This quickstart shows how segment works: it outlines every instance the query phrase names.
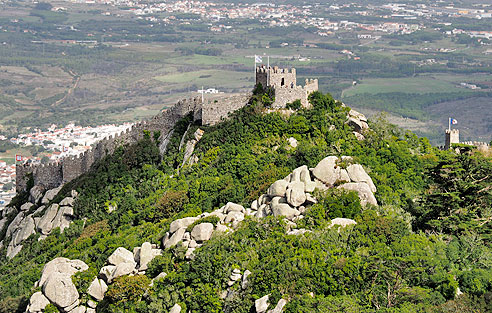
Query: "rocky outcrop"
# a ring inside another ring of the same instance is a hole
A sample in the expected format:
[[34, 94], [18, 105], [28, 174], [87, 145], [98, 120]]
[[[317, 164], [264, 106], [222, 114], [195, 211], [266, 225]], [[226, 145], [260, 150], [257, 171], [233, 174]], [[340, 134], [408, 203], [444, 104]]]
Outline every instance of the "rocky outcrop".
[[317, 166], [312, 170], [313, 176], [323, 183], [328, 186], [333, 186], [335, 182], [339, 180], [341, 176], [340, 174], [341, 168], [337, 166], [338, 157], [334, 156], [328, 156], [319, 162]]
[[209, 223], [202, 223], [197, 225], [193, 228], [193, 229], [191, 233], [191, 238], [197, 242], [199, 242], [208, 241], [211, 237], [214, 230], [214, 228], [213, 224]]
[[101, 279], [95, 278], [90, 285], [88, 289], [88, 294], [98, 301], [101, 301], [104, 297], [104, 295], [108, 288], [107, 284], [105, 283], [103, 279]]
[[234, 269], [229, 278], [228, 285], [228, 286], [232, 286], [235, 282], [241, 280], [242, 277], [241, 272], [239, 269]]
[[69, 275], [62, 273], [57, 272], [49, 276], [46, 281], [42, 286], [42, 290], [47, 299], [53, 304], [67, 312], [71, 309], [68, 309], [77, 302], [79, 298], [79, 294]]
[[170, 225], [170, 229], [169, 231], [171, 234], [176, 232], [178, 229], [182, 228], [186, 228], [190, 225], [192, 224], [200, 218], [196, 217], [187, 217], [185, 218], [180, 219], [173, 221]]
[[139, 261], [140, 266], [139, 267], [139, 271], [143, 271], [147, 270], [148, 267], [147, 267], [150, 262], [155, 256], [153, 253], [152, 249], [152, 245], [148, 242], [144, 242], [138, 252], [134, 253], [137, 257], [135, 259]]
[[42, 199], [41, 203], [44, 204], [48, 204], [50, 201], [54, 199], [57, 194], [58, 194], [62, 187], [63, 186], [60, 186], [58, 187], [47, 191]]
[[351, 181], [359, 183], [366, 183], [370, 188], [372, 192], [376, 192], [377, 189], [369, 175], [368, 175], [360, 164], [352, 164], [348, 166], [346, 170]]
[[181, 306], [179, 304], [175, 304], [171, 309], [169, 312], [170, 313], [180, 313], [181, 311]]
[[[376, 188], [370, 177], [361, 165], [357, 164], [350, 164], [354, 161], [349, 157], [343, 157], [340, 159], [335, 156], [328, 156], [319, 162], [316, 167], [310, 170], [305, 166], [298, 167], [290, 174], [282, 180], [275, 181], [269, 188], [267, 192], [252, 203], [250, 211], [258, 218], [262, 218], [268, 215], [281, 216], [285, 217], [291, 221], [302, 218], [306, 207], [318, 202], [311, 194], [315, 189], [324, 190], [332, 188], [341, 183], [341, 188], [358, 192], [362, 205], [371, 204], [378, 205], [373, 194], [376, 190]], [[307, 231], [289, 230], [289, 234], [302, 234]], [[348, 167], [343, 169], [342, 164]]]
[[272, 184], [269, 188], [267, 194], [268, 196], [273, 197], [284, 197], [286, 193], [289, 182], [288, 182], [285, 180], [278, 180]]
[[127, 263], [136, 264], [133, 253], [126, 249], [122, 247], [119, 247], [110, 255], [108, 259], [108, 263], [117, 266], [122, 263]]
[[44, 187], [40, 186], [35, 186], [30, 189], [30, 194], [29, 201], [35, 204], [39, 202], [43, 196], [44, 191], [45, 191]]
[[200, 129], [197, 129], [194, 134], [194, 139], [191, 140], [186, 143], [185, 151], [183, 161], [181, 165], [182, 168], [186, 163], [191, 164], [196, 163], [197, 159], [192, 157], [194, 150], [196, 145], [200, 140], [203, 137], [204, 131]]
[[54, 259], [46, 264], [43, 269], [40, 279], [36, 285], [38, 286], [42, 286], [48, 278], [52, 275], [56, 273], [60, 273], [65, 274], [71, 276], [76, 273], [87, 270], [88, 266], [82, 261], [78, 260], [70, 260], [66, 258], [59, 257]]
[[[32, 234], [41, 233], [40, 239], [44, 239], [55, 228], [59, 227], [62, 232], [69, 227], [74, 216], [73, 205], [75, 200], [76, 192], [72, 192], [72, 197], [68, 197], [62, 200], [59, 204], [53, 203], [46, 209], [44, 205], [37, 207], [36, 203], [43, 199], [41, 202], [48, 203], [56, 196], [60, 188], [48, 190], [43, 198], [43, 188], [34, 186], [30, 191], [30, 198], [32, 202], [27, 202], [22, 205], [14, 220], [8, 225], [5, 238], [8, 242], [7, 251], [7, 257], [10, 259], [16, 256], [22, 249], [22, 242], [29, 238]], [[5, 224], [7, 220], [5, 216], [0, 222]], [[9, 208], [9, 212], [15, 212], [16, 208]], [[0, 229], [4, 227], [0, 224]]]
[[364, 135], [365, 131], [369, 129], [366, 116], [365, 115], [352, 109], [348, 112], [348, 114], [346, 124], [352, 128], [355, 136], [356, 136], [358, 140], [363, 140], [365, 139]]
[[[35, 287], [41, 287], [42, 292], [33, 294], [26, 312], [29, 313], [39, 312], [50, 303], [54, 304], [63, 312], [76, 312], [95, 313], [97, 302], [103, 300], [109, 284], [117, 277], [125, 275], [145, 274], [143, 270], [155, 256], [162, 254], [162, 250], [159, 249], [154, 245], [148, 242], [144, 242], [141, 247], [135, 247], [132, 252], [122, 247], [117, 248], [108, 258], [108, 264], [100, 269], [98, 277], [93, 279], [87, 290], [81, 291], [91, 297], [90, 300], [82, 298], [87, 303], [81, 303], [80, 295], [72, 281], [71, 276], [78, 272], [87, 270], [88, 266], [83, 262], [79, 260], [71, 260], [64, 258], [56, 258], [46, 264], [42, 271], [41, 276]], [[165, 277], [166, 273], [161, 273], [160, 277]]]
[[45, 308], [51, 302], [44, 295], [40, 290], [32, 295], [29, 301], [29, 305], [27, 307], [26, 312], [43, 312]]
[[102, 267], [99, 273], [99, 278], [103, 279], [106, 284], [111, 284], [114, 279], [121, 276], [133, 274], [143, 274], [150, 262], [157, 256], [162, 254], [162, 250], [153, 245], [148, 242], [144, 242], [141, 247], [136, 247], [133, 249], [133, 253], [122, 247], [117, 248], [108, 258], [108, 265]]
[[343, 227], [345, 227], [349, 225], [354, 225], [358, 224], [354, 220], [346, 218], [336, 218], [332, 220], [331, 219], [331, 223], [329, 227], [332, 227], [337, 225]]
[[358, 194], [362, 205], [365, 206], [368, 204], [374, 205], [378, 206], [377, 201], [368, 184], [364, 183], [360, 182], [362, 183], [346, 183], [342, 185], [341, 185], [337, 188], [344, 189], [350, 191], [356, 191]]
[[41, 287], [41, 292], [37, 292], [32, 295], [30, 299], [30, 303], [26, 311], [30, 313], [42, 311], [49, 303], [51, 303], [58, 307], [63, 312], [72, 312], [79, 304], [79, 294], [74, 284], [73, 284], [71, 276], [78, 272], [87, 270], [88, 266], [83, 262], [79, 260], [71, 260], [64, 258], [55, 258], [44, 266], [40, 279], [35, 285]]
[[256, 313], [262, 313], [267, 311], [269, 304], [268, 300], [270, 295], [266, 295], [260, 298], [255, 301], [255, 307]]
[[167, 249], [168, 249], [176, 245], [180, 242], [181, 242], [183, 238], [186, 231], [186, 228], [183, 227], [176, 230], [171, 236], [170, 233], [167, 233], [167, 234], [163, 241], [163, 246]]
[[275, 308], [271, 310], [270, 310], [266, 313], [280, 313], [282, 312], [284, 307], [287, 303], [287, 300], [283, 299], [280, 299], [277, 304]]
[[245, 270], [242, 277], [241, 287], [242, 289], [246, 289], [248, 286], [249, 282], [248, 278], [252, 273], [251, 271], [247, 270]]

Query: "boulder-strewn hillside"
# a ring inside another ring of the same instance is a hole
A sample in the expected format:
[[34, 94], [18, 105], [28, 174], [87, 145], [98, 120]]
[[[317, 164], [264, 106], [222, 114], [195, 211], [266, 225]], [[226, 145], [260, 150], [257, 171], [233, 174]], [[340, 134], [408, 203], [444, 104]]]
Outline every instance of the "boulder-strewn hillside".
[[97, 164], [91, 172], [55, 190], [46, 191], [31, 185], [28, 192], [19, 195], [0, 218], [0, 312], [273, 312], [492, 312], [492, 250], [490, 246], [492, 213], [492, 160], [462, 145], [457, 152], [435, 150], [426, 140], [401, 131], [381, 120], [369, 122], [360, 114], [316, 91], [310, 98], [312, 108], [269, 112], [263, 105], [269, 102], [267, 93], [252, 96], [252, 104], [234, 113], [231, 118], [215, 126], [203, 127], [184, 119], [177, 124], [165, 154], [160, 156], [155, 134], [149, 133], [135, 145], [123, 147]]

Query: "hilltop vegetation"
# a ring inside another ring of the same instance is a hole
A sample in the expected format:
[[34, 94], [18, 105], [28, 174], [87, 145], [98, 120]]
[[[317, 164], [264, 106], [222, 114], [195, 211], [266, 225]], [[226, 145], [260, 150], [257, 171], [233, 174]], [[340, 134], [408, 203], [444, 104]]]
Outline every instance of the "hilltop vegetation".
[[[349, 109], [329, 96], [316, 92], [310, 98], [313, 109], [300, 109], [292, 114], [266, 113], [264, 104], [270, 101], [268, 93], [255, 95], [248, 106], [232, 114], [231, 118], [215, 126], [197, 126], [189, 116], [178, 123], [164, 155], [160, 157], [156, 134], [147, 133], [144, 139], [135, 145], [123, 147], [97, 164], [92, 171], [64, 186], [53, 202], [60, 201], [74, 189], [80, 193], [74, 207], [77, 218], [61, 235], [58, 229], [40, 242], [35, 234], [25, 241], [23, 250], [11, 260], [5, 259], [5, 247], [0, 251], [0, 312], [23, 312], [44, 264], [58, 256], [83, 260], [90, 269], [75, 276], [74, 282], [82, 294], [116, 248], [123, 247], [130, 250], [146, 241], [159, 245], [172, 220], [215, 210], [230, 201], [248, 206], [275, 181], [282, 178], [301, 165], [313, 167], [327, 155], [351, 156], [366, 168], [377, 187], [376, 196], [379, 206], [362, 207], [356, 194], [334, 190], [317, 194], [318, 203], [307, 209], [306, 217], [297, 224], [313, 232], [302, 235], [287, 235], [285, 220], [271, 216], [263, 219], [246, 218], [233, 233], [216, 236], [195, 251], [195, 259], [185, 260], [185, 249], [177, 247], [165, 251], [151, 262], [144, 276], [123, 276], [110, 286], [105, 298], [97, 307], [97, 312], [167, 312], [177, 302], [186, 312], [251, 312], [255, 300], [270, 293], [270, 303], [276, 303], [281, 297], [289, 300], [285, 312], [492, 312], [492, 250], [490, 243], [492, 212], [492, 160], [465, 146], [460, 147], [461, 153], [433, 149], [427, 139], [400, 130], [381, 119], [372, 121], [363, 141], [359, 142], [346, 122]], [[204, 136], [195, 147], [198, 163], [177, 169], [184, 157], [184, 149], [179, 149], [182, 136], [189, 140], [198, 127], [204, 130]], [[224, 298], [228, 279], [234, 269], [250, 270], [249, 283], [244, 289], [235, 284]], [[330, 220], [337, 217], [353, 218], [358, 224], [344, 230], [329, 228]], [[149, 286], [149, 281], [162, 272], [168, 275]], [[288, 144], [288, 137], [294, 137], [299, 144], [295, 148]]]

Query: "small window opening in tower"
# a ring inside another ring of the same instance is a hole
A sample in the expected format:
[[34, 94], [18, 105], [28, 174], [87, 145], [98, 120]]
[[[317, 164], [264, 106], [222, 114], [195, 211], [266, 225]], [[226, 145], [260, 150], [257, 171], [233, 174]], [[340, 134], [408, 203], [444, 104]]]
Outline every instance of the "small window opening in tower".
[[284, 86], [285, 84], [285, 78], [282, 78], [281, 81], [281, 86]]

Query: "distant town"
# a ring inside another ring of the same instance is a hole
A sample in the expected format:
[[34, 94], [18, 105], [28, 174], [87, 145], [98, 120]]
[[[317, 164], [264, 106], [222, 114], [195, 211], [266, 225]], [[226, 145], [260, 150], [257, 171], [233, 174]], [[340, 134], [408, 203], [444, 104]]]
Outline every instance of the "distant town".
[[[207, 1], [169, 1], [163, 2], [133, 1], [127, 0], [105, 1], [86, 0], [78, 1], [70, 0], [69, 2], [92, 4], [104, 4], [114, 7], [124, 8], [140, 18], [152, 22], [173, 25], [191, 24], [190, 20], [194, 16], [209, 22], [209, 29], [214, 32], [234, 32], [234, 25], [229, 25], [228, 20], [243, 19], [254, 19], [271, 27], [288, 27], [294, 25], [317, 28], [319, 36], [329, 36], [339, 30], [359, 30], [366, 39], [378, 39], [377, 34], [409, 34], [426, 27], [422, 23], [417, 21], [450, 18], [459, 18], [482, 19], [492, 18], [492, 11], [489, 5], [483, 4], [476, 4], [469, 7], [456, 7], [451, 4], [447, 4], [442, 1], [431, 5], [421, 4], [390, 3], [380, 6], [352, 3], [348, 4], [282, 5], [271, 3], [244, 4], [240, 3], [218, 3]], [[442, 32], [447, 35], [466, 34], [471, 37], [492, 39], [492, 31], [488, 30], [466, 31], [457, 28]], [[337, 15], [348, 11], [354, 16], [373, 17], [389, 21], [387, 22], [363, 23], [347, 20], [338, 20]], [[64, 11], [68, 9], [61, 6], [52, 8], [53, 11]], [[109, 16], [113, 14], [111, 10], [100, 13]], [[184, 19], [177, 14], [184, 14], [191, 15]], [[442, 26], [449, 26], [453, 23], [447, 22]], [[333, 21], [328, 18], [323, 16], [333, 17]]]
[[[118, 125], [111, 124], [94, 127], [82, 127], [72, 123], [58, 129], [57, 125], [53, 125], [44, 131], [37, 129], [30, 133], [21, 134], [16, 137], [8, 138], [4, 136], [0, 136], [0, 140], [7, 140], [22, 147], [33, 146], [40, 146], [47, 150], [42, 156], [31, 157], [33, 156], [15, 155], [20, 159], [15, 162], [26, 162], [34, 164], [55, 162], [59, 159], [67, 156], [78, 155], [90, 149], [91, 145], [105, 138], [125, 131], [134, 124], [129, 123]], [[15, 164], [9, 164], [5, 161], [0, 161], [0, 212], [6, 206], [15, 195], [15, 181], [16, 177]]]

